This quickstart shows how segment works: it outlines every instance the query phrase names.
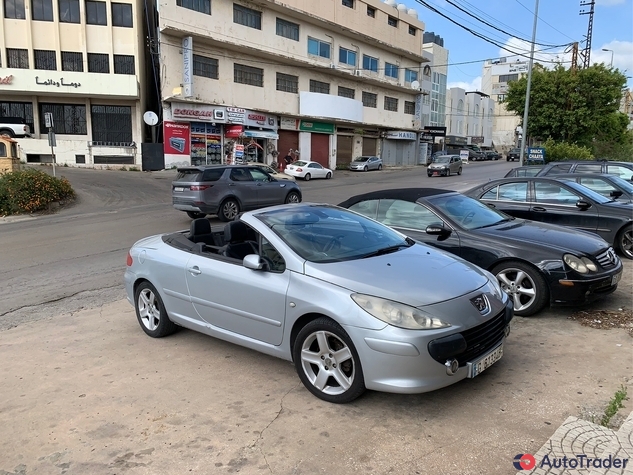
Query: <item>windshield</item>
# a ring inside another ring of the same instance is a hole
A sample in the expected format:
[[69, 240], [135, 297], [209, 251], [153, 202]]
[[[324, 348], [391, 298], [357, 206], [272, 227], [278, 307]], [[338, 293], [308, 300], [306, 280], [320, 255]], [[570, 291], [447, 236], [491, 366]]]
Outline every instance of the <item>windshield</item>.
[[609, 202], [614, 200], [604, 196], [578, 183], [574, 181], [565, 181], [566, 184], [578, 192], [595, 201], [600, 204], [603, 204]]
[[449, 156], [440, 156], [435, 159], [435, 163], [449, 163], [451, 159], [451, 157]]
[[611, 179], [613, 182], [615, 184], [623, 190], [629, 193], [633, 194], [633, 184], [632, 184], [628, 181], [618, 176], [613, 176]]
[[320, 263], [336, 262], [366, 258], [388, 252], [396, 252], [400, 249], [412, 245], [412, 241], [390, 228], [363, 216], [344, 209], [322, 205], [297, 205], [289, 209], [265, 211], [257, 214], [258, 218], [274, 231], [291, 249], [303, 259], [311, 262]]
[[353, 161], [358, 162], [365, 162], [369, 160], [369, 157], [363, 156], [359, 157], [358, 157]]
[[450, 194], [446, 195], [440, 195], [436, 197], [428, 198], [429, 202], [449, 218], [458, 226], [469, 230], [491, 226], [503, 222], [513, 219], [502, 213], [492, 209], [485, 204], [475, 199], [459, 194]]

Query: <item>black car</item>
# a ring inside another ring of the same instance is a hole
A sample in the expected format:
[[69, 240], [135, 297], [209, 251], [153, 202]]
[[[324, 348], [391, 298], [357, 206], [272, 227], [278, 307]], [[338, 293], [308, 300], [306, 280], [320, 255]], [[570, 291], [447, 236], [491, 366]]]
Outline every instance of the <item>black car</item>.
[[633, 183], [616, 175], [602, 174], [595, 174], [578, 173], [574, 174], [556, 175], [553, 178], [575, 181], [580, 184], [610, 199], [617, 199], [618, 201], [629, 202], [633, 201]]
[[466, 195], [479, 199], [495, 209], [516, 217], [571, 227], [596, 233], [610, 243], [626, 257], [633, 260], [633, 204], [605, 197], [569, 179], [556, 179], [556, 177], [527, 177], [523, 178], [506, 178], [490, 181], [465, 192]]
[[391, 226], [409, 237], [452, 253], [493, 273], [504, 290], [513, 298], [515, 314], [523, 316], [532, 315], [547, 305], [570, 305], [579, 304], [608, 294], [614, 291], [621, 276], [622, 263], [608, 243], [596, 235], [563, 227], [518, 219], [496, 211], [477, 200], [452, 191], [426, 188], [414, 188], [376, 191], [352, 197], [339, 205]]
[[538, 176], [546, 176], [575, 173], [610, 174], [616, 175], [626, 180], [633, 181], [633, 162], [622, 162], [603, 160], [596, 160], [592, 161], [582, 160], [567, 160], [569, 161], [550, 162], [544, 166]]
[[487, 151], [485, 152], [486, 158], [486, 160], [498, 160], [502, 157], [501, 156], [498, 152], [494, 151]]
[[535, 176], [542, 170], [543, 166], [533, 165], [528, 165], [512, 168], [504, 177], [528, 177]]
[[506, 161], [512, 161], [516, 160], [519, 161], [520, 159], [520, 149], [518, 148], [514, 148], [510, 150], [509, 150], [506, 155]]

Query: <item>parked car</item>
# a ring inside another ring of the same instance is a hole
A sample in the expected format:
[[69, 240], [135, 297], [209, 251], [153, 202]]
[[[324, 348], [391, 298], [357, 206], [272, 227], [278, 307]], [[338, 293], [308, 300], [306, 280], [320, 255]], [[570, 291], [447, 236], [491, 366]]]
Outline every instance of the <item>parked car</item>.
[[566, 179], [558, 180], [554, 177], [526, 177], [524, 178], [505, 178], [491, 181], [465, 192], [466, 195], [482, 200], [491, 207], [516, 217], [566, 226], [596, 233], [611, 244], [627, 258], [633, 259], [633, 204], [609, 199], [573, 181]]
[[303, 180], [308, 181], [313, 178], [323, 178], [328, 179], [332, 178], [333, 173], [331, 169], [326, 168], [317, 162], [299, 160], [301, 161], [296, 161], [286, 166], [285, 173], [295, 177], [305, 179]]
[[24, 119], [19, 117], [0, 117], [0, 136], [7, 135], [12, 138], [30, 137], [31, 135], [30, 127], [26, 123]]
[[283, 180], [296, 181], [295, 177], [286, 174], [278, 171], [268, 165], [262, 163], [256, 162], [249, 162], [246, 164], [258, 167], [270, 175], [279, 180]]
[[547, 176], [574, 173], [596, 173], [617, 175], [626, 180], [633, 181], [633, 162], [622, 162], [603, 160], [588, 161], [584, 160], [579, 160], [575, 161], [569, 160], [570, 161], [550, 162], [544, 166], [538, 176]]
[[533, 165], [528, 165], [512, 168], [504, 177], [528, 177], [535, 176], [542, 170], [543, 166]]
[[553, 175], [555, 178], [575, 181], [580, 184], [610, 199], [616, 199], [619, 201], [629, 202], [633, 201], [633, 184], [629, 181], [624, 179], [617, 175], [576, 173], [576, 174]]
[[520, 148], [514, 148], [510, 150], [509, 150], [506, 155], [506, 161], [512, 161], [516, 160], [519, 161], [520, 159]]
[[208, 220], [193, 220], [191, 230], [146, 238], [134, 244], [128, 253], [125, 284], [128, 299], [135, 308], [140, 328], [151, 337], [165, 337], [181, 326], [293, 362], [300, 379], [308, 390], [325, 401], [342, 404], [354, 400], [367, 389], [399, 393], [418, 393], [431, 391], [480, 374], [501, 358], [513, 313], [511, 301], [500, 288], [495, 277], [487, 271], [448, 254], [412, 240], [382, 224], [339, 207], [301, 203], [248, 212], [226, 225], [223, 233], [212, 233]]
[[486, 160], [499, 160], [501, 157], [501, 155], [497, 152], [493, 150], [491, 151], [487, 151], [485, 152], [486, 158]]
[[361, 156], [356, 158], [349, 164], [349, 169], [358, 171], [381, 170], [383, 166], [381, 158], [374, 156]]
[[284, 203], [299, 203], [302, 198], [301, 190], [295, 182], [287, 180], [278, 180], [264, 171], [260, 167], [243, 165], [211, 165], [209, 166], [196, 166], [179, 168], [176, 179], [172, 183], [172, 201], [175, 209], [187, 212], [188, 216], [193, 219], [204, 217], [208, 214], [216, 214], [221, 221], [229, 221], [235, 218], [240, 212]]
[[468, 146], [469, 154], [469, 160], [479, 161], [488, 159], [487, 158], [486, 153], [483, 151], [477, 146]]
[[459, 155], [444, 155], [436, 158], [434, 162], [430, 164], [427, 169], [427, 174], [429, 177], [434, 176], [449, 176], [454, 173], [461, 175], [462, 173], [462, 161]]
[[616, 289], [622, 272], [622, 264], [606, 241], [598, 236], [569, 228], [515, 218], [490, 208], [479, 201], [453, 191], [425, 188], [382, 190], [354, 196], [339, 205], [390, 226], [415, 240], [455, 254], [493, 273], [502, 287], [512, 298], [515, 315], [530, 316], [548, 305], [578, 305], [611, 293]]

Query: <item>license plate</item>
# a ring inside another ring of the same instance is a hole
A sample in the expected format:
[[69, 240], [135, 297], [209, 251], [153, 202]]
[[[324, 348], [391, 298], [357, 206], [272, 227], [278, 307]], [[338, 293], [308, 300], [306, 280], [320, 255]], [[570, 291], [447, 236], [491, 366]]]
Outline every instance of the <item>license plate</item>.
[[183, 192], [184, 190], [184, 188], [182, 187], [174, 187], [174, 191], [177, 192]]
[[613, 276], [612, 277], [611, 285], [616, 285], [620, 281], [622, 274], [622, 272], [619, 273]]
[[484, 371], [490, 367], [499, 360], [500, 360], [503, 355], [503, 344], [501, 344], [495, 348], [485, 355], [476, 361], [467, 363], [468, 373], [468, 378], [473, 378], [480, 374]]
[[438, 172], [434, 172], [433, 175], [434, 176], [439, 176], [439, 173]]

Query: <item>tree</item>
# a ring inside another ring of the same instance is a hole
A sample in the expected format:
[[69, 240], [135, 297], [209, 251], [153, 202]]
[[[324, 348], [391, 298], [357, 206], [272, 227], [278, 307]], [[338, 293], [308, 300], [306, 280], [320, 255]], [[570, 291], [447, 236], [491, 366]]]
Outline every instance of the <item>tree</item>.
[[[558, 65], [552, 70], [534, 66], [532, 75], [527, 136], [544, 140], [551, 137], [555, 141], [564, 141], [592, 148], [595, 142], [606, 142], [623, 143], [627, 141], [626, 127], [629, 119], [618, 111], [623, 89], [626, 83], [626, 77], [617, 70], [605, 68], [601, 63], [575, 72]], [[528, 78], [524, 77], [516, 81], [510, 82], [504, 103], [508, 109], [523, 118]]]

